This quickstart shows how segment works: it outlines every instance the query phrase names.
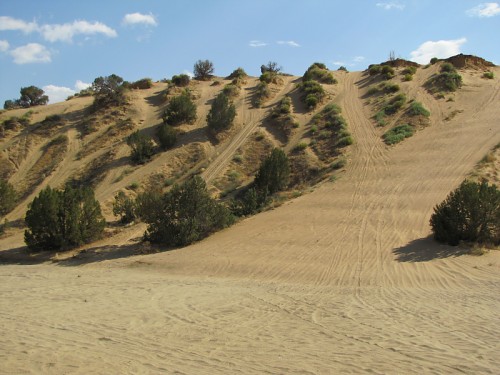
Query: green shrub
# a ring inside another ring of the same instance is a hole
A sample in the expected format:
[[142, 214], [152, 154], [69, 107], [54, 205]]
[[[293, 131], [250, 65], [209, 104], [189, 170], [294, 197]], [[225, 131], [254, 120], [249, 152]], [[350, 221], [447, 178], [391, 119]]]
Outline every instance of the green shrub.
[[309, 145], [305, 142], [301, 142], [297, 144], [294, 148], [294, 150], [299, 152], [305, 150], [308, 146]]
[[112, 73], [110, 76], [98, 77], [93, 81], [91, 88], [94, 94], [94, 101], [92, 107], [93, 112], [104, 108], [114, 106], [119, 106], [125, 104], [125, 96], [124, 91], [125, 91], [123, 78]]
[[450, 63], [443, 63], [440, 68], [440, 71], [443, 72], [453, 73], [457, 71], [456, 70], [454, 66]]
[[477, 183], [468, 181], [464, 181], [455, 191], [451, 192], [445, 200], [434, 208], [434, 212], [430, 219], [430, 223], [436, 240], [441, 242], [445, 242], [451, 245], [458, 245], [460, 241], [467, 241], [479, 243], [492, 243], [496, 245], [500, 244], [500, 192], [495, 185], [490, 185], [486, 182]]
[[483, 78], [490, 79], [494, 79], [494, 73], [490, 71], [487, 72], [486, 71], [483, 75]]
[[382, 66], [376, 64], [374, 65], [370, 65], [368, 71], [369, 71], [369, 75], [372, 76], [379, 74], [382, 70]]
[[396, 84], [393, 84], [389, 83], [384, 86], [384, 90], [389, 93], [395, 93], [399, 91], [400, 90], [400, 86]]
[[436, 57], [432, 57], [434, 58], [431, 58], [430, 63], [431, 64], [433, 65], [439, 61], [440, 60]]
[[349, 136], [344, 136], [340, 138], [336, 141], [336, 146], [343, 147], [353, 144], [354, 140], [353, 140], [352, 136], [348, 135]]
[[409, 110], [409, 114], [412, 116], [417, 116], [421, 115], [422, 116], [428, 117], [430, 116], [430, 112], [419, 102], [414, 101], [414, 102], [411, 103]]
[[303, 99], [305, 103], [308, 107], [312, 109], [316, 107], [323, 99], [326, 95], [326, 94], [321, 84], [314, 80], [308, 80], [310, 81], [305, 81], [300, 84], [299, 87], [303, 94]]
[[387, 65], [383, 65], [381, 69], [381, 73], [384, 79], [388, 80], [394, 77], [395, 76], [395, 72], [393, 68], [391, 66]]
[[165, 110], [163, 115], [163, 119], [164, 123], [171, 125], [178, 125], [184, 123], [192, 124], [196, 121], [197, 117], [196, 113], [197, 109], [195, 103], [191, 99], [190, 93], [186, 90], [180, 95], [172, 98], [169, 102]]
[[234, 119], [236, 115], [236, 109], [233, 103], [229, 99], [227, 95], [222, 92], [215, 98], [213, 102], [210, 110], [207, 116], [207, 123], [208, 127], [211, 131], [216, 133], [229, 128], [232, 126]]
[[413, 79], [413, 75], [411, 74], [405, 74], [403, 78], [404, 81], [412, 81]]
[[233, 98], [238, 96], [241, 89], [240, 88], [238, 85], [231, 83], [229, 84], [228, 84], [224, 87], [223, 92], [226, 96]]
[[249, 76], [248, 75], [243, 68], [240, 67], [236, 69], [226, 78], [231, 80], [235, 79], [239, 79], [240, 80], [245, 78]]
[[348, 72], [347, 68], [344, 66], [340, 66], [338, 69], [338, 71], [343, 71]]
[[265, 99], [269, 98], [271, 96], [271, 92], [267, 83], [265, 82], [260, 82], [257, 86], [255, 92], [254, 98], [253, 101], [253, 105], [257, 108], [261, 106]]
[[284, 96], [272, 111], [271, 115], [273, 118], [277, 118], [291, 113], [291, 103], [292, 105], [291, 98], [288, 96]]
[[271, 153], [262, 163], [256, 175], [254, 183], [257, 191], [265, 195], [274, 193], [287, 188], [289, 182], [290, 172], [290, 168], [288, 158], [283, 150], [275, 148]]
[[129, 84], [129, 88], [132, 89], [148, 89], [152, 87], [153, 87], [153, 83], [151, 79], [149, 78], [144, 78]]
[[403, 107], [406, 102], [406, 95], [404, 94], [399, 94], [392, 98], [389, 102], [389, 103], [385, 105], [384, 110], [385, 114], [387, 115], [391, 115], [395, 113], [400, 109]]
[[196, 176], [181, 185], [176, 185], [167, 193], [153, 195], [149, 205], [150, 210], [143, 219], [148, 225], [145, 235], [147, 240], [172, 246], [184, 246], [204, 238], [211, 234], [232, 224], [234, 219], [229, 210], [223, 205], [211, 198], [204, 181], [201, 177]]
[[150, 160], [154, 153], [154, 146], [152, 141], [150, 137], [144, 134], [139, 131], [137, 131], [127, 136], [127, 143], [131, 148], [131, 160], [137, 164], [143, 164], [149, 160]]
[[160, 146], [163, 150], [167, 150], [172, 148], [175, 144], [177, 140], [177, 131], [171, 126], [167, 124], [163, 124], [158, 128], [157, 135]]
[[406, 74], [413, 75], [416, 73], [417, 69], [417, 67], [413, 66], [408, 66], [410, 67], [406, 67], [402, 72], [403, 75], [408, 75]]
[[0, 218], [8, 213], [15, 207], [17, 199], [17, 194], [12, 185], [4, 179], [0, 179]]
[[332, 73], [327, 69], [325, 64], [319, 63], [313, 63], [304, 74], [302, 80], [305, 81], [313, 80], [324, 83], [329, 84], [334, 84], [338, 81], [334, 78]]
[[276, 83], [277, 75], [276, 73], [269, 71], [265, 71], [267, 72], [262, 73], [259, 79], [262, 82], [264, 82], [268, 84], [272, 83]]
[[413, 134], [413, 129], [410, 125], [406, 124], [404, 124], [395, 127], [387, 131], [383, 136], [383, 138], [386, 144], [391, 145], [395, 144], [400, 142], [406, 138], [411, 137]]
[[455, 91], [462, 86], [462, 76], [457, 73], [443, 72], [435, 77], [431, 82], [437, 87], [443, 90], [452, 92]]
[[136, 218], [136, 205], [133, 199], [127, 197], [123, 191], [121, 191], [115, 195], [115, 200], [113, 203], [113, 214], [116, 216], [120, 216], [121, 223], [125, 224], [133, 222]]
[[67, 249], [91, 242], [101, 237], [105, 226], [105, 221], [101, 213], [99, 202], [95, 199], [93, 190], [87, 187], [73, 188], [68, 184], [64, 190], [58, 190], [48, 187], [42, 190], [29, 205], [25, 220], [27, 227], [24, 236], [25, 241], [30, 251], [55, 250]]
[[189, 75], [185, 74], [181, 74], [179, 75], [174, 75], [171, 80], [174, 85], [178, 87], [185, 87], [189, 85], [190, 81], [190, 79]]
[[386, 125], [386, 121], [385, 120], [386, 114], [384, 109], [383, 109], [379, 111], [374, 116], [378, 126], [384, 126]]
[[376, 94], [380, 92], [380, 89], [379, 88], [375, 86], [372, 86], [368, 89], [367, 94], [368, 95], [370, 96]]

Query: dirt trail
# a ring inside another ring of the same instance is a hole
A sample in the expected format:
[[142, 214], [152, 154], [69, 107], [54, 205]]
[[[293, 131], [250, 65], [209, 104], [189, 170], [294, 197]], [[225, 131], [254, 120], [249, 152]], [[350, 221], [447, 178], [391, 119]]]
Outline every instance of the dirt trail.
[[[240, 117], [238, 120], [243, 125], [236, 135], [216, 149], [216, 157], [209, 165], [201, 175], [209, 185], [224, 169], [232, 159], [235, 153], [245, 142], [248, 138], [258, 127], [269, 113], [267, 110], [263, 109], [258, 110], [253, 108], [251, 102], [251, 94], [247, 92], [241, 102], [241, 106], [238, 107], [238, 113]], [[271, 101], [266, 103], [266, 107], [271, 107], [280, 100], [284, 95], [292, 90], [294, 86], [294, 77], [284, 77], [285, 81], [284, 85]]]

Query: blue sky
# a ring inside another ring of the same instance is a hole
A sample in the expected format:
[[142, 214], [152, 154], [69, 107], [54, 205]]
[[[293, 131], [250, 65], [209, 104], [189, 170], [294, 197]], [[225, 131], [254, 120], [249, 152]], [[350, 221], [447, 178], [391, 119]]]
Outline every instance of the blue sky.
[[54, 103], [91, 83], [97, 77], [116, 73], [130, 82], [147, 76], [156, 80], [191, 71], [195, 60], [206, 59], [213, 61], [216, 75], [225, 76], [241, 65], [250, 75], [258, 75], [260, 66], [270, 61], [277, 61], [287, 73], [302, 75], [309, 65], [316, 61], [325, 63], [330, 69], [337, 69], [340, 63], [350, 70], [363, 70], [370, 64], [386, 61], [391, 50], [398, 56], [426, 64], [431, 57], [447, 57], [458, 53], [475, 54], [500, 65], [500, 3], [468, 0], [343, 0], [87, 0], [83, 1], [39, 0], [2, 0], [0, 4], [0, 106], [5, 100], [19, 98], [20, 87], [33, 85], [43, 88]]

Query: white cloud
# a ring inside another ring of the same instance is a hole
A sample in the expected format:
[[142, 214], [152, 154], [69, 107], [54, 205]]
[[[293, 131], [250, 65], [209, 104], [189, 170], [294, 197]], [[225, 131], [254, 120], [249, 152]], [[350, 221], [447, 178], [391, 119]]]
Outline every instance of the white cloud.
[[268, 45], [267, 43], [257, 40], [253, 40], [249, 42], [249, 46], [252, 47], [263, 47]]
[[293, 47], [300, 47], [300, 46], [297, 42], [293, 41], [277, 41], [277, 44], [283, 45], [287, 45]]
[[10, 45], [8, 41], [2, 40], [0, 40], [0, 52], [5, 52], [9, 49]]
[[333, 61], [332, 64], [336, 66], [345, 66], [346, 64], [344, 62], [340, 61]]
[[441, 58], [446, 58], [460, 53], [460, 47], [468, 40], [465, 38], [454, 40], [449, 40], [429, 41], [425, 42], [419, 46], [416, 50], [411, 52], [411, 60], [421, 64], [425, 64], [429, 63], [430, 59], [434, 57]]
[[25, 21], [6, 16], [0, 16], [0, 31], [13, 30], [19, 30], [25, 33], [30, 33], [34, 31], [38, 30], [38, 26], [36, 22], [25, 22]]
[[125, 25], [129, 25], [142, 24], [149, 26], [157, 26], [158, 24], [154, 16], [151, 14], [132, 13], [130, 14], [126, 14], [123, 19], [122, 23]]
[[108, 37], [117, 37], [117, 32], [103, 23], [97, 22], [92, 23], [83, 20], [81, 21], [75, 21], [72, 23], [59, 24], [43, 25], [41, 28], [41, 32], [43, 36], [47, 41], [54, 42], [59, 41], [72, 42], [73, 36], [81, 34], [85, 35], [102, 34]]
[[36, 43], [30, 43], [26, 45], [14, 49], [9, 53], [13, 56], [15, 64], [40, 63], [46, 63], [51, 62], [51, 54], [49, 50], [44, 46], [40, 44]]
[[78, 91], [78, 92], [85, 89], [89, 88], [91, 85], [90, 83], [86, 83], [80, 80], [77, 80], [75, 83], [74, 88], [75, 86], [76, 91]]
[[194, 78], [194, 73], [186, 69], [181, 73], [188, 75], [191, 79]]
[[356, 58], [355, 56], [353, 60], [356, 64], [357, 63], [361, 62], [365, 60], [365, 57], [363, 56], [356, 56]]
[[483, 3], [479, 5], [466, 11], [467, 16], [484, 18], [487, 17], [492, 17], [500, 14], [500, 5], [497, 3]]
[[49, 102], [50, 104], [59, 102], [64, 101], [70, 96], [75, 94], [75, 91], [70, 88], [66, 87], [51, 85], [47, 85], [42, 87], [45, 93], [49, 98]]
[[376, 6], [382, 8], [386, 10], [393, 10], [391, 9], [403, 10], [405, 7], [405, 5], [398, 2], [389, 2], [387, 3], [376, 3]]

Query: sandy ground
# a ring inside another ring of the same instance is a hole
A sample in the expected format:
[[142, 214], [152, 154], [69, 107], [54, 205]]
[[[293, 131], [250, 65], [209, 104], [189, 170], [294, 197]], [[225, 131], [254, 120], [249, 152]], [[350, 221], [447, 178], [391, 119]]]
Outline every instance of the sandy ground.
[[[431, 125], [395, 147], [386, 147], [363, 104], [360, 73], [349, 73], [338, 83], [344, 88], [337, 98], [356, 141], [350, 152], [348, 168], [335, 183], [325, 182], [312, 192], [280, 207], [248, 219], [188, 248], [150, 255], [120, 258], [119, 251], [132, 245], [144, 227], [131, 227], [120, 236], [91, 246], [107, 251], [109, 256], [72, 259], [54, 264], [13, 264], [0, 266], [0, 372], [9, 374], [38, 373], [65, 374], [155, 373], [292, 374], [365, 373], [384, 374], [419, 373], [499, 373], [500, 254], [496, 250], [480, 257], [464, 255], [464, 249], [438, 245], [430, 239], [429, 217], [434, 206], [459, 184], [486, 152], [499, 142], [500, 82], [479, 80], [473, 73], [463, 75], [466, 85], [451, 103], [433, 100], [422, 88], [413, 93], [432, 111]], [[9, 240], [12, 247], [23, 245], [20, 234]], [[449, 121], [444, 120], [455, 108], [463, 110]], [[419, 70], [415, 81], [424, 80], [427, 72]]]

